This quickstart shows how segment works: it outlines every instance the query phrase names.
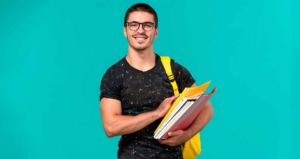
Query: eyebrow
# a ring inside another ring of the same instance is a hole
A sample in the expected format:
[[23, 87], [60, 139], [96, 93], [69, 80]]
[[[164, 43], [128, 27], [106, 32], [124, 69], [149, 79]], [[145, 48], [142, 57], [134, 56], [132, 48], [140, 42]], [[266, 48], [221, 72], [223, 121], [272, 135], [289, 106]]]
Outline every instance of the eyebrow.
[[[152, 23], [156, 23], [154, 22], [146, 21], [142, 23], [148, 23], [146, 22]], [[132, 22], [136, 22], [140, 23], [142, 22], [134, 21], [129, 21]]]

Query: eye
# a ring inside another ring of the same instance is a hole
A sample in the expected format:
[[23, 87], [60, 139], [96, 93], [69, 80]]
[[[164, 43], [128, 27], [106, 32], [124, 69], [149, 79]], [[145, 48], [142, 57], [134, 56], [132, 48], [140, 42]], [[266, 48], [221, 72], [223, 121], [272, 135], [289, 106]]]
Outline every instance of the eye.
[[147, 27], [151, 28], [152, 27], [152, 23], [145, 23], [145, 27]]
[[132, 27], [139, 25], [135, 22], [129, 22], [129, 26], [133, 26]]

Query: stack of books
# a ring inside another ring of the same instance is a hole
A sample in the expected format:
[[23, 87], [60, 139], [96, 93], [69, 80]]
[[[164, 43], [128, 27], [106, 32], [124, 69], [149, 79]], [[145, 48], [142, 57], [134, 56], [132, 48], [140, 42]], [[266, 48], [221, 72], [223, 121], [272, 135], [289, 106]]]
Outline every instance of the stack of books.
[[168, 136], [168, 132], [172, 132], [178, 130], [186, 130], [192, 123], [195, 119], [216, 90], [216, 86], [209, 94], [205, 94], [204, 92], [210, 83], [210, 81], [198, 87], [186, 87], [181, 94], [173, 103], [170, 109], [157, 128], [154, 133], [154, 138], [157, 139], [166, 139], [170, 136]]

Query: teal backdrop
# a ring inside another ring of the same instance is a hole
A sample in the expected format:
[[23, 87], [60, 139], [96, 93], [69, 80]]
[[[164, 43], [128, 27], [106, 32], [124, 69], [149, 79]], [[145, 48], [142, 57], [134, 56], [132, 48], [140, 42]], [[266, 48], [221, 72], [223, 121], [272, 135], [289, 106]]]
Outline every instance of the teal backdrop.
[[[293, 159], [300, 158], [300, 120], [299, 83], [300, 79], [299, 50], [299, 1], [285, 0], [219, 0], [179, 1], [145, 1], [157, 11], [159, 22], [158, 37], [154, 42], [154, 51], [161, 56], [169, 56], [189, 70], [199, 85], [211, 80], [208, 92], [215, 86], [218, 90], [210, 101], [215, 111], [214, 116], [210, 122], [201, 132], [202, 152], [198, 158], [209, 159], [229, 158], [234, 159]], [[103, 75], [108, 68], [126, 55], [128, 44], [122, 29], [125, 12], [132, 5], [140, 1], [79, 0], [49, 1], [34, 1], [0, 0], [0, 159], [49, 159], [116, 158], [120, 136], [110, 138], [106, 137], [102, 124], [99, 106], [100, 83]]]

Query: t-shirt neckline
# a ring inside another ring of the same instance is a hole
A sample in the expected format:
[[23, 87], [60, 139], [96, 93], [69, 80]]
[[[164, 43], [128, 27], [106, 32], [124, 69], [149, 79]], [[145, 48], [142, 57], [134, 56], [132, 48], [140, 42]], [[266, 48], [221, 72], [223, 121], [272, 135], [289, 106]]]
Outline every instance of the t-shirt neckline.
[[160, 58], [158, 54], [155, 53], [155, 66], [150, 69], [146, 71], [139, 70], [130, 65], [126, 59], [126, 55], [127, 56], [126, 54], [123, 59], [124, 59], [124, 63], [129, 67], [134, 70], [140, 73], [148, 73], [155, 69], [157, 66], [158, 68], [158, 64], [159, 58]]

